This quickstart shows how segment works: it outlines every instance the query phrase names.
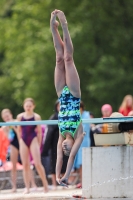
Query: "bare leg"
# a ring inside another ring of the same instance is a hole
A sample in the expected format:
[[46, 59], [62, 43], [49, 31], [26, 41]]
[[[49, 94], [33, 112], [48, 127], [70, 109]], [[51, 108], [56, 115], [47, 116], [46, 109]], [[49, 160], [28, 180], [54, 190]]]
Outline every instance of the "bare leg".
[[31, 153], [35, 164], [35, 166], [40, 177], [42, 181], [44, 187], [44, 191], [47, 192], [48, 190], [48, 185], [45, 173], [45, 171], [42, 165], [41, 160], [40, 153], [39, 144], [36, 137], [32, 140], [32, 142], [30, 146]]
[[54, 45], [56, 53], [56, 59], [55, 76], [54, 74], [55, 78], [55, 85], [56, 91], [58, 96], [60, 96], [60, 95], [62, 91], [62, 90], [66, 84], [65, 73], [64, 56], [64, 47], [63, 42], [58, 31], [58, 27], [59, 23], [56, 20], [56, 18], [57, 12], [55, 11], [51, 13], [51, 16], [50, 25], [52, 33]]
[[11, 173], [12, 187], [12, 192], [16, 192], [16, 183], [17, 173], [16, 166], [18, 158], [18, 152], [17, 148], [16, 148], [12, 145], [10, 146], [11, 152], [10, 157], [11, 155], [11, 160], [13, 167]]
[[26, 188], [25, 192], [23, 193], [29, 193], [30, 183], [31, 174], [30, 170], [29, 159], [29, 152], [28, 148], [22, 139], [20, 139], [20, 154], [23, 166], [23, 175]]
[[56, 175], [54, 174], [52, 174], [52, 178], [51, 176], [52, 180], [53, 190], [56, 190], [57, 186], [56, 179]]
[[64, 49], [64, 59], [65, 65], [66, 79], [66, 83], [69, 88], [71, 92], [75, 97], [79, 97], [81, 96], [80, 87], [80, 82], [78, 73], [74, 63], [73, 56], [73, 46], [70, 35], [68, 30], [68, 26], [67, 23], [66, 18], [63, 12], [59, 10], [57, 10], [57, 15], [61, 23], [62, 28], [63, 32]]
[[32, 169], [30, 169], [30, 174], [31, 172], [30, 177], [31, 186], [34, 191], [37, 190], [37, 186], [35, 182], [34, 175], [34, 173]]

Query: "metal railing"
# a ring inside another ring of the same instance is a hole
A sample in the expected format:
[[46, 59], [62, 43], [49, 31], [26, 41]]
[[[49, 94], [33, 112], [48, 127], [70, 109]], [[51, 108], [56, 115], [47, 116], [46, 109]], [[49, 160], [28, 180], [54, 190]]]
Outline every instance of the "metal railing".
[[[107, 123], [113, 123], [128, 122], [133, 122], [133, 117], [118, 117], [116, 118], [98, 118], [84, 119], [83, 118], [82, 123], [98, 124]], [[0, 122], [0, 126], [17, 126], [21, 125], [19, 126], [32, 125], [40, 125], [44, 124], [49, 125], [53, 125], [58, 124], [58, 120], [41, 120], [39, 121], [20, 121], [4, 122]]]

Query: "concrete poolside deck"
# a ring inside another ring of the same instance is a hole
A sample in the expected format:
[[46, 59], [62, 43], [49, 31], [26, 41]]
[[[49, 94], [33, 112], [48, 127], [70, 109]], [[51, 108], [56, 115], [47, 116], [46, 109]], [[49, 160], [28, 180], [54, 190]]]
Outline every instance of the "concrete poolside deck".
[[11, 193], [11, 190], [1, 190], [0, 193], [0, 200], [24, 200], [22, 199], [30, 200], [30, 199], [34, 200], [37, 199], [35, 200], [43, 199], [47, 200], [58, 199], [72, 199], [73, 197], [73, 195], [77, 195], [81, 196], [82, 194], [82, 189], [76, 189], [73, 187], [71, 187], [64, 189], [62, 187], [58, 187], [57, 190], [49, 190], [48, 194], [43, 192], [43, 188], [37, 188], [39, 189], [35, 192], [31, 191], [31, 193], [27, 194], [23, 194], [24, 189], [17, 189], [17, 192], [15, 193]]
[[[23, 194], [24, 189], [18, 189], [16, 193], [11, 193], [10, 191], [12, 190], [1, 190], [0, 193], [0, 200], [42, 200], [40, 199], [47, 200], [68, 200], [85, 199], [83, 198], [73, 197], [73, 195], [76, 196], [82, 196], [82, 189], [75, 189], [74, 187], [70, 187], [67, 189], [63, 189], [60, 187], [56, 189], [58, 190], [51, 190], [47, 193], [43, 193], [43, 188], [38, 188], [38, 191], [36, 192], [32, 192], [28, 194]], [[100, 198], [98, 199], [92, 199], [95, 200], [113, 200], [116, 198]], [[132, 198], [117, 198], [117, 200], [132, 200]]]

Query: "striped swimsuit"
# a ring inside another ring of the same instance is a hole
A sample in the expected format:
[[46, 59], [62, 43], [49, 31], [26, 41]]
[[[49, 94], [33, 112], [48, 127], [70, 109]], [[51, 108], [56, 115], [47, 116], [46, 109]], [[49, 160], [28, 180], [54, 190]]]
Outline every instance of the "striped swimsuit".
[[61, 96], [59, 98], [60, 106], [60, 110], [58, 116], [58, 124], [60, 132], [61, 133], [63, 137], [65, 137], [64, 133], [67, 132], [71, 133], [73, 139], [77, 129], [78, 128], [81, 121], [80, 108], [80, 98], [74, 97], [70, 92], [69, 88], [66, 86], [65, 86], [62, 91]]

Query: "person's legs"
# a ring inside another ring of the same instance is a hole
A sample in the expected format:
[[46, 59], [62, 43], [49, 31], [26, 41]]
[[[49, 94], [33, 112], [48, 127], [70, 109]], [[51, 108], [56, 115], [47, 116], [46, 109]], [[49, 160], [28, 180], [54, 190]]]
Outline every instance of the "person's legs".
[[58, 22], [56, 20], [56, 15], [57, 15], [56, 11], [53, 11], [51, 14], [50, 26], [51, 28], [53, 39], [55, 49], [56, 53], [56, 59], [55, 76], [54, 74], [55, 78], [55, 85], [56, 91], [58, 96], [60, 96], [60, 95], [62, 91], [62, 90], [66, 84], [65, 72], [64, 57], [64, 47], [63, 42], [58, 31]]
[[56, 190], [57, 186], [56, 179], [56, 174], [51, 174], [51, 175], [52, 182], [53, 188], [51, 189]]
[[12, 164], [13, 167], [11, 173], [12, 187], [12, 192], [16, 192], [16, 183], [17, 173], [16, 166], [18, 159], [18, 149], [16, 148], [12, 145], [10, 146], [11, 154], [10, 152], [10, 157]]
[[31, 143], [30, 148], [31, 153], [33, 158], [36, 169], [42, 181], [44, 188], [45, 192], [49, 191], [48, 190], [48, 185], [45, 173], [45, 171], [41, 162], [40, 152], [39, 145], [38, 140], [37, 142], [37, 137], [34, 137], [34, 138]]
[[30, 152], [29, 167], [30, 165], [30, 186], [32, 187], [32, 191], [33, 191], [37, 190], [37, 186], [35, 182], [34, 173], [33, 169], [34, 165], [33, 167], [34, 162], [32, 157]]
[[59, 136], [59, 132], [57, 129], [53, 132], [51, 142], [51, 167], [52, 179], [53, 189], [56, 189], [57, 184], [56, 181], [56, 176], [55, 171], [56, 167], [57, 153], [57, 145]]
[[29, 150], [28, 148], [22, 139], [20, 139], [20, 154], [23, 166], [23, 175], [26, 188], [25, 193], [29, 193], [30, 183], [31, 174], [30, 170], [29, 159]]
[[63, 12], [59, 10], [57, 10], [57, 15], [61, 23], [62, 28], [63, 32], [64, 49], [64, 60], [65, 64], [66, 80], [66, 84], [69, 88], [71, 92], [74, 96], [79, 98], [81, 96], [80, 87], [80, 81], [78, 73], [74, 63], [73, 56], [73, 46], [71, 38], [68, 30], [68, 26], [67, 23], [66, 18]]
[[[30, 171], [30, 179], [32, 190], [35, 190], [33, 191], [37, 190], [37, 186], [35, 182], [34, 173], [34, 172], [31, 168]], [[30, 165], [30, 164], [29, 163], [29, 165]]]

